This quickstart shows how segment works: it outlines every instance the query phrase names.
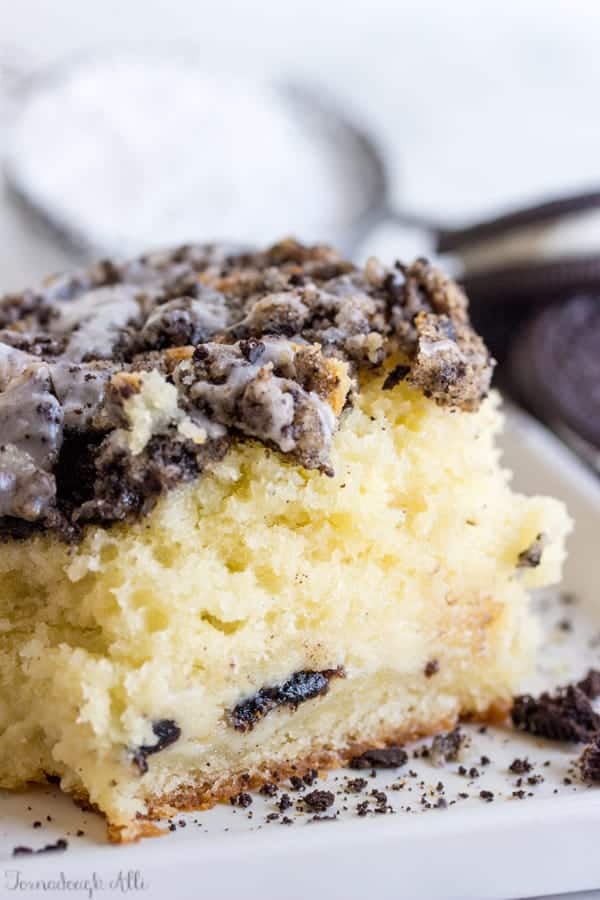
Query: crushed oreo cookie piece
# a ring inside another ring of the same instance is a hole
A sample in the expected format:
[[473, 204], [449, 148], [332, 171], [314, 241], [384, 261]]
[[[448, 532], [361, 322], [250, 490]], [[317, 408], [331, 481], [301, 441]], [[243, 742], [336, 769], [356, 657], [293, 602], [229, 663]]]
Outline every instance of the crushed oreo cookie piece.
[[351, 779], [346, 780], [346, 788], [348, 792], [355, 793], [359, 793], [367, 787], [368, 783], [366, 779], [360, 777]]
[[316, 812], [322, 812], [332, 806], [335, 800], [334, 794], [330, 791], [326, 790], [315, 790], [303, 796], [302, 801], [306, 807]]
[[335, 669], [328, 669], [320, 671], [304, 670], [294, 673], [289, 680], [280, 685], [261, 688], [257, 693], [237, 704], [228, 716], [229, 721], [237, 731], [247, 732], [252, 730], [259, 721], [270, 712], [280, 706], [286, 706], [294, 710], [303, 702], [326, 694], [329, 688], [329, 682], [336, 677], [344, 677], [344, 670], [339, 667]]
[[432, 763], [437, 766], [440, 766], [447, 762], [453, 762], [457, 760], [466, 740], [464, 733], [456, 726], [452, 731], [435, 736], [428, 750], [428, 755]]
[[584, 678], [579, 681], [576, 686], [591, 700], [593, 700], [600, 697], [600, 671], [592, 669], [590, 669]]
[[529, 762], [528, 758], [515, 758], [508, 767], [510, 772], [514, 774], [521, 775], [531, 772], [533, 768], [532, 764]]
[[432, 660], [428, 661], [424, 669], [425, 677], [429, 679], [439, 672], [440, 667], [439, 662], [436, 658]]
[[408, 755], [402, 747], [392, 747], [368, 750], [358, 756], [352, 757], [349, 763], [349, 768], [361, 770], [361, 769], [382, 768], [398, 768], [404, 766], [408, 760]]
[[294, 805], [290, 797], [287, 793], [283, 793], [279, 799], [277, 806], [281, 813], [289, 809]]
[[276, 796], [279, 791], [278, 787], [275, 783], [271, 782], [267, 782], [262, 785], [259, 791], [260, 794], [267, 797], [272, 797]]
[[527, 785], [534, 786], [540, 784], [544, 782], [544, 777], [539, 774], [530, 775], [527, 779]]
[[66, 851], [68, 847], [68, 840], [61, 838], [52, 844], [48, 844], [36, 850], [26, 846], [17, 846], [13, 848], [12, 855], [14, 857], [33, 855]]
[[577, 686], [570, 685], [559, 689], [553, 694], [544, 691], [537, 699], [527, 694], [518, 696], [514, 698], [511, 716], [513, 724], [516, 728], [537, 736], [565, 742], [588, 742], [600, 731], [600, 716], [595, 712], [587, 695]]
[[148, 766], [147, 757], [163, 750], [177, 741], [181, 735], [181, 729], [174, 720], [162, 719], [152, 723], [152, 730], [157, 739], [157, 743], [150, 745], [143, 745], [137, 748], [132, 755], [133, 761], [139, 770], [140, 774], [145, 774], [148, 770]]
[[230, 805], [242, 808], [246, 808], [250, 806], [253, 802], [252, 797], [249, 793], [245, 792], [241, 792], [238, 794], [230, 797]]
[[585, 747], [578, 761], [578, 764], [583, 780], [590, 783], [595, 783], [600, 782], [600, 736], [586, 747]]
[[544, 548], [546, 543], [546, 539], [544, 533], [539, 533], [534, 540], [529, 546], [519, 553], [517, 563], [517, 568], [535, 568], [540, 565]]
[[382, 385], [382, 390], [386, 391], [394, 388], [402, 381], [403, 381], [410, 372], [410, 366], [404, 365], [397, 365], [386, 377]]

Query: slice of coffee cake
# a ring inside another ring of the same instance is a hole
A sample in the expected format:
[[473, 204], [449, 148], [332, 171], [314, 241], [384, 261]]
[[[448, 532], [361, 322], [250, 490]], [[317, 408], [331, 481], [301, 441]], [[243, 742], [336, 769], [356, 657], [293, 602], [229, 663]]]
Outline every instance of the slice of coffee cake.
[[180, 809], [209, 805], [259, 781], [341, 763], [356, 752], [451, 727], [460, 715], [502, 715], [536, 648], [536, 627], [528, 609], [527, 588], [558, 580], [569, 521], [560, 502], [513, 494], [493, 440], [502, 423], [496, 394], [488, 395], [492, 366], [486, 349], [469, 324], [466, 301], [458, 287], [423, 261], [386, 268], [373, 259], [360, 270], [326, 247], [284, 241], [261, 253], [214, 246], [188, 246], [121, 264], [105, 263], [0, 301], [0, 787], [13, 788], [59, 776], [63, 789], [94, 804], [106, 815], [113, 840], [128, 840], [153, 831], [152, 821]]

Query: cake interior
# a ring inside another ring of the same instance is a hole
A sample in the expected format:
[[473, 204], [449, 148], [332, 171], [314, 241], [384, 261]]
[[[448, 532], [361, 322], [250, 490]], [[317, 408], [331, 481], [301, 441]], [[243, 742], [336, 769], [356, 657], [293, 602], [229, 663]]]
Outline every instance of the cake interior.
[[[4, 543], [0, 549], [0, 786], [13, 789], [57, 775], [64, 790], [88, 799], [107, 817], [113, 839], [128, 840], [147, 832], [149, 820], [181, 808], [222, 800], [248, 783], [288, 773], [291, 766], [335, 764], [360, 747], [383, 745], [449, 727], [463, 714], [484, 717], [505, 709], [534, 658], [538, 629], [529, 608], [528, 589], [559, 580], [569, 519], [560, 502], [513, 493], [494, 441], [503, 421], [493, 392], [475, 412], [444, 409], [407, 382], [382, 391], [386, 371], [363, 373], [353, 407], [343, 413], [331, 447], [333, 477], [290, 463], [283, 454], [250, 440], [234, 445], [224, 459], [209, 466], [201, 478], [170, 490], [147, 516], [110, 528], [88, 525], [80, 543], [68, 544], [50, 532]], [[301, 682], [307, 696], [293, 693]]]

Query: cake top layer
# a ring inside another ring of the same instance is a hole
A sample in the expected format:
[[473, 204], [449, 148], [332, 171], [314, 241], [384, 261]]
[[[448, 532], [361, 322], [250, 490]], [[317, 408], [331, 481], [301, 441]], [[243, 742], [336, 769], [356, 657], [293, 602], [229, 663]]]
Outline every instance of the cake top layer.
[[173, 485], [198, 476], [206, 466], [223, 457], [233, 440], [255, 439], [286, 454], [297, 464], [331, 474], [329, 450], [339, 417], [358, 389], [358, 371], [393, 366], [382, 386], [390, 390], [404, 378], [440, 405], [474, 411], [489, 388], [493, 364], [483, 342], [469, 325], [466, 297], [457, 285], [423, 260], [387, 268], [373, 258], [361, 270], [326, 246], [305, 246], [287, 239], [260, 253], [223, 245], [188, 245], [123, 263], [101, 262], [89, 269], [48, 279], [42, 286], [0, 299], [0, 532], [23, 537], [38, 529], [54, 529], [69, 539], [77, 536], [86, 522], [107, 524], [148, 512], [159, 495]]

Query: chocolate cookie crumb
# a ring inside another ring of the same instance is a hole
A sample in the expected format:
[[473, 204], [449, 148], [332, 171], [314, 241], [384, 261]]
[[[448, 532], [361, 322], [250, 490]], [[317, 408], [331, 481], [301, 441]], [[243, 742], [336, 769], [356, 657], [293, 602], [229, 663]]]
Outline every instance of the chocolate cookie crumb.
[[402, 381], [403, 381], [410, 372], [410, 366], [402, 365], [397, 365], [386, 377], [382, 386], [382, 390], [390, 390], [397, 386]]
[[435, 736], [429, 749], [429, 755], [432, 762], [435, 766], [440, 766], [447, 762], [453, 762], [457, 760], [466, 739], [459, 727], [457, 727], [449, 732]]
[[331, 791], [323, 790], [316, 790], [307, 794], [302, 798], [305, 805], [312, 810], [316, 812], [320, 812], [324, 811], [333, 805], [334, 801], [334, 795]]
[[275, 708], [284, 705], [294, 710], [303, 702], [327, 694], [329, 687], [329, 682], [336, 677], [344, 677], [343, 667], [318, 671], [308, 670], [302, 670], [295, 673], [284, 683], [275, 686], [263, 687], [253, 695], [237, 704], [229, 715], [229, 720], [236, 730], [244, 732], [252, 730], [259, 721]]
[[350, 768], [359, 770], [373, 767], [376, 768], [397, 768], [406, 764], [408, 760], [408, 756], [402, 747], [393, 746], [385, 748], [368, 750], [359, 756], [352, 757], [349, 763]]
[[424, 671], [425, 677], [429, 679], [434, 675], [438, 673], [440, 668], [439, 662], [436, 658], [427, 662]]
[[162, 719], [152, 723], [152, 730], [158, 741], [152, 745], [141, 745], [133, 754], [133, 762], [138, 768], [141, 775], [148, 771], [147, 757], [161, 751], [176, 742], [181, 737], [181, 729], [174, 720]]
[[387, 795], [382, 791], [375, 789], [371, 790], [371, 797], [375, 800], [375, 805], [372, 811], [376, 814], [384, 814], [393, 812], [392, 808], [388, 803]]
[[533, 767], [529, 761], [527, 757], [523, 758], [515, 758], [509, 766], [509, 771], [515, 774], [521, 775], [532, 771]]
[[584, 678], [577, 683], [577, 687], [591, 700], [600, 697], [600, 671], [592, 669], [590, 669]]
[[283, 793], [280, 798], [277, 805], [280, 811], [283, 812], [292, 807], [293, 803], [290, 797], [287, 793]]
[[366, 779], [358, 777], [360, 778], [350, 779], [346, 783], [346, 789], [353, 793], [359, 793], [367, 787], [368, 783]]
[[230, 798], [230, 802], [232, 806], [238, 806], [236, 807], [246, 808], [251, 805], [253, 801], [251, 795], [246, 792], [240, 792], [240, 793]]
[[513, 725], [518, 729], [540, 737], [567, 742], [589, 742], [600, 729], [600, 716], [594, 711], [586, 694], [577, 686], [570, 685], [559, 689], [553, 694], [544, 692], [537, 699], [530, 695], [522, 695], [515, 697], [511, 714]]
[[36, 854], [40, 854], [58, 852], [63, 852], [68, 848], [68, 843], [66, 839], [60, 838], [55, 843], [46, 845], [39, 849], [35, 850], [26, 846], [18, 846], [13, 849], [12, 856], [15, 857]]
[[290, 782], [291, 788], [295, 791], [304, 791], [305, 787], [305, 784], [302, 778], [298, 776], [290, 776]]
[[260, 794], [267, 797], [274, 797], [278, 793], [279, 789], [275, 783], [271, 782], [267, 782], [262, 785], [259, 791]]
[[578, 761], [579, 768], [584, 781], [591, 783], [595, 783], [600, 782], [600, 739], [597, 739], [585, 747]]
[[541, 562], [543, 550], [545, 545], [545, 537], [543, 533], [539, 533], [533, 542], [518, 555], [517, 568], [534, 568], [539, 566]]
[[318, 774], [317, 769], [311, 768], [302, 776], [304, 783], [308, 786], [312, 786], [318, 778]]
[[534, 786], [543, 783], [544, 779], [541, 775], [537, 774], [533, 774], [527, 778], [527, 785]]
[[494, 799], [494, 793], [488, 790], [481, 790], [479, 795], [481, 799], [486, 801], [487, 802], [492, 802]]

